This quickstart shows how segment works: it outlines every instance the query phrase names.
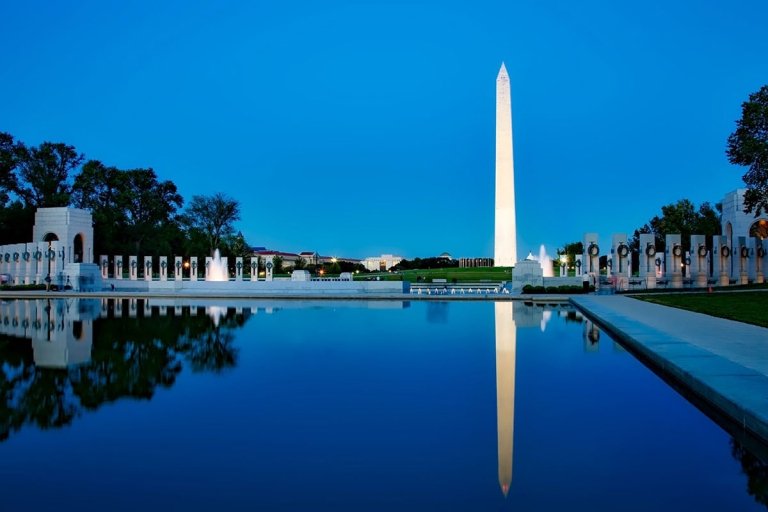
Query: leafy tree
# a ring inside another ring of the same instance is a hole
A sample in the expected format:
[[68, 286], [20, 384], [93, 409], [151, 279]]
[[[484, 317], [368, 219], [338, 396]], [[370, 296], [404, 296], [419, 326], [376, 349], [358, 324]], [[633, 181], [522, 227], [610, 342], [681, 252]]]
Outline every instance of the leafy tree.
[[742, 117], [737, 122], [737, 128], [728, 138], [726, 154], [732, 164], [748, 166], [748, 171], [742, 176], [747, 188], [744, 198], [744, 210], [747, 214], [755, 210], [755, 217], [759, 216], [764, 210], [768, 212], [768, 85], [764, 85], [758, 92], [749, 95], [749, 101], [742, 103]]
[[563, 248], [558, 248], [557, 253], [558, 257], [564, 254], [567, 256], [567, 260], [569, 265], [575, 264], [576, 258], [574, 257], [578, 254], [583, 254], [584, 250], [583, 246], [583, 242], [579, 241], [564, 244]]
[[15, 185], [15, 192], [22, 198], [26, 205], [34, 208], [47, 207], [68, 206], [70, 199], [70, 186], [69, 182], [70, 174], [81, 165], [84, 159], [83, 154], [78, 154], [73, 146], [60, 143], [44, 142], [37, 147], [28, 147], [21, 143], [17, 143], [15, 147], [16, 162], [19, 181]]
[[141, 253], [143, 244], [147, 240], [152, 240], [152, 252], [156, 254], [167, 254], [171, 249], [169, 241], [178, 228], [176, 211], [183, 205], [183, 198], [178, 193], [175, 184], [170, 181], [159, 181], [153, 169], [149, 168], [124, 171], [127, 186], [122, 190], [118, 200], [120, 205], [125, 208], [126, 218], [126, 233], [127, 239], [132, 241], [137, 255]]
[[223, 238], [233, 234], [234, 230], [233, 223], [240, 219], [240, 207], [238, 201], [232, 199], [221, 193], [217, 193], [211, 197], [195, 195], [186, 210], [185, 221], [191, 228], [201, 231], [205, 236], [209, 244], [209, 250], [211, 254], [221, 245]]
[[273, 274], [280, 274], [284, 272], [283, 263], [283, 258], [280, 256], [275, 256], [272, 261], [273, 265]]
[[718, 204], [714, 208], [707, 202], [703, 203], [697, 210], [692, 202], [687, 199], [682, 199], [661, 208], [662, 216], [655, 216], [646, 224], [635, 230], [630, 245], [633, 250], [639, 250], [639, 235], [645, 233], [654, 233], [656, 246], [660, 249], [665, 249], [665, 237], [669, 234], [681, 234], [683, 249], [687, 251], [690, 249], [690, 235], [694, 234], [707, 235], [707, 244], [711, 246], [711, 236], [720, 234], [721, 230], [719, 214], [722, 205]]
[[72, 203], [75, 207], [90, 210], [93, 216], [94, 228], [95, 250], [97, 254], [111, 254], [122, 251], [125, 247], [125, 230], [127, 223], [127, 219], [124, 190], [127, 185], [126, 174], [115, 167], [108, 167], [96, 160], [90, 160], [84, 164], [80, 173], [75, 179], [72, 189]]
[[4, 132], [0, 132], [0, 206], [4, 206], [9, 199], [8, 193], [16, 189], [16, 180], [13, 172], [17, 164], [16, 147], [13, 136]]

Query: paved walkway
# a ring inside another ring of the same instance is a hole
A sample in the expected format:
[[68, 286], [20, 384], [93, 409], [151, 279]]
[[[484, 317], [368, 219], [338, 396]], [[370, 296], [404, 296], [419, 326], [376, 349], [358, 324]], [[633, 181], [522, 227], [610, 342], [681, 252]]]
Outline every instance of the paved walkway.
[[658, 368], [674, 377], [695, 393], [768, 443], [768, 328], [761, 327], [650, 303], [622, 296], [590, 296], [571, 297], [571, 302], [601, 323], [616, 337], [628, 344], [651, 361]]

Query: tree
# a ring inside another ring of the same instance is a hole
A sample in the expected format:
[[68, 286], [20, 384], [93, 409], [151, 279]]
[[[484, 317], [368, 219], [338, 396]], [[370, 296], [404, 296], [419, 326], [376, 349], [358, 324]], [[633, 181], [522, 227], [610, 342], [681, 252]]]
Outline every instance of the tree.
[[564, 244], [563, 248], [558, 248], [557, 253], [558, 257], [564, 254], [567, 256], [568, 265], [574, 265], [576, 260], [575, 256], [584, 252], [583, 242], [579, 241]]
[[118, 204], [125, 208], [126, 220], [126, 228], [125, 233], [127, 240], [131, 240], [137, 254], [141, 253], [142, 245], [145, 240], [153, 240], [152, 252], [158, 254], [166, 254], [171, 250], [169, 241], [178, 229], [177, 217], [176, 212], [183, 204], [183, 198], [178, 193], [175, 184], [170, 181], [159, 181], [153, 169], [136, 169], [125, 171], [126, 186], [121, 192], [118, 198]]
[[4, 206], [7, 202], [9, 198], [8, 193], [16, 189], [16, 180], [13, 172], [17, 164], [16, 147], [13, 136], [4, 132], [0, 132], [0, 206]]
[[755, 217], [759, 216], [764, 210], [768, 212], [768, 85], [764, 85], [758, 92], [749, 95], [749, 101], [742, 103], [742, 117], [737, 122], [737, 128], [728, 138], [726, 155], [732, 164], [748, 166], [748, 171], [742, 176], [747, 188], [744, 198], [744, 210], [746, 214], [755, 211]]
[[69, 205], [71, 191], [69, 181], [70, 174], [81, 165], [84, 159], [83, 154], [78, 154], [74, 147], [61, 143], [44, 142], [37, 147], [28, 147], [19, 142], [15, 147], [16, 164], [19, 179], [15, 186], [15, 192], [22, 198], [26, 205], [35, 208], [65, 206]]
[[221, 245], [222, 238], [234, 234], [233, 223], [240, 219], [240, 209], [239, 202], [221, 193], [217, 193], [211, 197], [195, 195], [186, 210], [185, 221], [191, 228], [199, 230], [205, 235], [208, 241], [210, 254]]
[[661, 207], [662, 216], [653, 216], [648, 223], [635, 230], [630, 246], [635, 251], [639, 250], [639, 234], [654, 233], [657, 248], [664, 249], [666, 244], [665, 237], [669, 234], [680, 234], [683, 248], [687, 252], [690, 248], [690, 235], [695, 234], [705, 235], [709, 237], [721, 234], [719, 212], [722, 206], [718, 203], [714, 208], [706, 201], [696, 210], [695, 206], [689, 199], [682, 199], [675, 202]]
[[114, 167], [108, 167], [96, 160], [90, 160], [84, 164], [80, 173], [75, 179], [72, 189], [72, 203], [75, 207], [90, 210], [94, 221], [94, 237], [96, 245], [95, 250], [97, 254], [112, 254], [118, 252], [125, 248], [125, 230], [127, 223], [126, 207], [122, 203], [125, 199], [121, 192], [127, 187], [127, 178], [125, 173]]

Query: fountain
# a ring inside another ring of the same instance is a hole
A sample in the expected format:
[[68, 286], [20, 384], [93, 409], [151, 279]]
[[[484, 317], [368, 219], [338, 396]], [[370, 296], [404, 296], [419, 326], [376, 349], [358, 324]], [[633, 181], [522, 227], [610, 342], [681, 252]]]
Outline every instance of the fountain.
[[542, 265], [543, 273], [543, 277], [554, 277], [552, 259], [547, 253], [544, 245], [542, 244], [539, 251], [539, 256], [537, 260]]
[[228, 270], [222, 261], [219, 250], [216, 249], [209, 265], [208, 274], [204, 281], [229, 281]]

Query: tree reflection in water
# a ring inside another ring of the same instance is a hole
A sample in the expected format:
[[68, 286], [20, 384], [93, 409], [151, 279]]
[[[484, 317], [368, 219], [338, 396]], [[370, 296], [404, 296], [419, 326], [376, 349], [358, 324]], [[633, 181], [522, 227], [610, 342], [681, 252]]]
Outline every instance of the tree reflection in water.
[[734, 438], [731, 439], [732, 453], [733, 457], [741, 463], [742, 471], [747, 477], [747, 491], [756, 501], [768, 508], [768, 465], [764, 459], [755, 455], [737, 440]]
[[[32, 340], [0, 335], [0, 441], [7, 439], [12, 433], [32, 424], [44, 429], [66, 426], [85, 410], [95, 410], [103, 404], [124, 398], [151, 399], [158, 387], [169, 388], [186, 364], [194, 371], [219, 372], [236, 366], [238, 351], [234, 344], [233, 330], [245, 325], [246, 317], [231, 308], [217, 323], [205, 314], [193, 315], [186, 306], [180, 314], [164, 316], [157, 314], [157, 309], [145, 316], [129, 317], [112, 314], [114, 304], [110, 300], [110, 315], [93, 323], [93, 342], [90, 361], [76, 366], [62, 369], [44, 368], [35, 365]], [[126, 307], [121, 310], [127, 313], [130, 308]]]

